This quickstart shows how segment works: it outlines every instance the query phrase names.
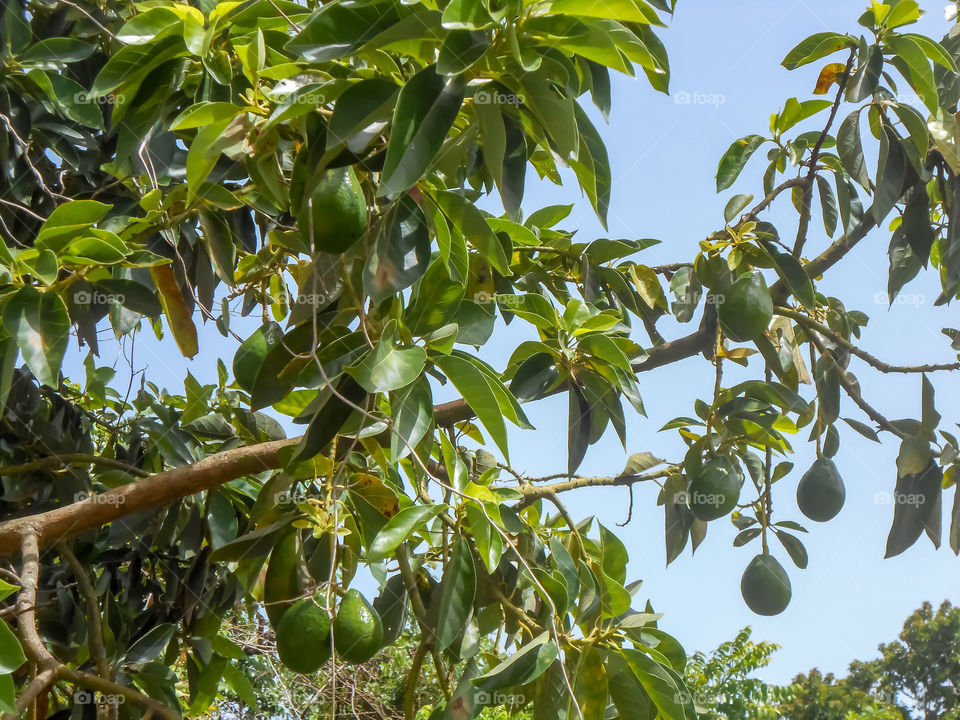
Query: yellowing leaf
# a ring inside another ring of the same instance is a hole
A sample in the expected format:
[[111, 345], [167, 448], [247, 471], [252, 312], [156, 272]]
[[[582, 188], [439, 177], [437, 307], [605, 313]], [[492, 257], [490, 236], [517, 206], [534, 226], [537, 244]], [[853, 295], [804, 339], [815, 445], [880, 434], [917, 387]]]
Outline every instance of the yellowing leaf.
[[185, 357], [192, 358], [198, 353], [198, 340], [196, 328], [193, 322], [191, 313], [183, 295], [176, 281], [172, 267], [168, 265], [160, 265], [149, 269], [157, 289], [163, 311], [166, 317], [172, 333], [181, 352]]
[[818, 95], [826, 94], [833, 83], [846, 72], [846, 66], [844, 63], [830, 63], [822, 69], [818, 78], [816, 84], [813, 94]]

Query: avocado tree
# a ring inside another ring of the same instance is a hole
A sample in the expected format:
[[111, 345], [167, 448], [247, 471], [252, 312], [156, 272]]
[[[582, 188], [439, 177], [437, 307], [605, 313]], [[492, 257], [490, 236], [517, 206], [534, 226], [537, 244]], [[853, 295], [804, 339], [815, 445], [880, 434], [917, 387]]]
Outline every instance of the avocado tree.
[[[242, 669], [247, 652], [276, 652], [290, 670], [338, 680], [338, 667], [368, 661], [412, 624], [418, 630], [401, 702], [407, 720], [421, 711], [418, 685], [428, 665], [442, 695], [429, 717], [474, 718], [486, 705], [526, 705], [538, 718], [694, 718], [698, 710], [683, 680], [685, 654], [647, 603], [634, 610], [627, 551], [613, 530], [571, 517], [561, 499], [571, 489], [659, 484], [668, 562], [704, 541], [709, 522], [733, 522], [758, 549], [743, 578], [743, 597], [757, 613], [780, 613], [790, 600], [789, 575], [770, 550], [779, 543], [800, 568], [807, 563], [795, 506], [817, 522], [835, 516], [845, 496], [833, 463], [844, 429], [899, 443], [897, 498], [886, 554], [901, 553], [925, 533], [939, 545], [945, 492], [955, 481], [958, 445], [934, 408], [934, 376], [960, 364], [894, 366], [858, 347], [868, 317], [816, 288], [871, 231], [889, 240], [891, 298], [925, 266], [939, 272], [944, 306], [960, 289], [960, 146], [956, 33], [939, 42], [907, 30], [920, 14], [914, 0], [873, 4], [861, 19], [863, 37], [823, 32], [800, 42], [783, 60], [787, 69], [804, 68], [821, 99], [788, 99], [765, 131], [735, 141], [720, 159], [716, 188], [727, 191], [761, 147], [768, 163], [748, 192], [734, 195], [696, 255], [661, 267], [643, 263], [652, 240], [575, 238], [562, 205], [531, 209], [522, 202], [528, 171], [556, 184], [567, 167], [602, 221], [612, 188], [608, 154], [592, 119], [610, 110], [610, 71], [645, 75], [653, 91], [667, 92], [670, 67], [657, 31], [673, 9], [668, 0], [448, 0], [224, 1], [8, 0], [2, 7], [0, 101], [0, 400], [2, 407], [0, 711], [40, 718], [95, 711], [119, 717], [199, 715], [226, 694], [253, 708], [259, 691]], [[638, 376], [698, 355], [716, 379], [714, 393], [670, 423], [689, 447], [683, 458], [634, 452], [616, 477], [578, 476], [585, 450], [611, 427], [625, 443], [626, 413], [643, 413]], [[96, 359], [103, 330], [132, 345], [137, 333], [154, 332], [174, 355], [196, 356], [204, 333], [218, 332], [235, 344], [213, 383], [203, 384], [183, 365], [183, 390], [121, 379]], [[570, 399], [567, 463], [558, 475], [527, 478], [510, 467], [507, 425], [533, 433], [522, 404], [562, 392]], [[915, 373], [922, 390], [917, 419], [889, 419], [858, 389], [860, 372]], [[822, 458], [795, 483], [788, 437], [803, 431]], [[496, 357], [483, 348], [503, 321], [522, 326], [528, 338]], [[230, 629], [241, 614], [257, 625], [258, 645], [245, 647]], [[796, 225], [774, 227], [763, 214], [793, 200]], [[64, 357], [84, 347], [83, 377], [63, 377]], [[960, 551], [960, 493], [954, 493], [950, 545]], [[667, 339], [657, 325], [667, 315], [694, 329]], [[361, 569], [380, 589], [366, 598], [352, 582]], [[753, 377], [731, 385], [722, 372], [732, 362]], [[821, 205], [826, 242], [811, 230], [814, 203]], [[351, 716], [332, 686], [330, 716]], [[435, 404], [438, 387], [453, 388], [456, 400]]]

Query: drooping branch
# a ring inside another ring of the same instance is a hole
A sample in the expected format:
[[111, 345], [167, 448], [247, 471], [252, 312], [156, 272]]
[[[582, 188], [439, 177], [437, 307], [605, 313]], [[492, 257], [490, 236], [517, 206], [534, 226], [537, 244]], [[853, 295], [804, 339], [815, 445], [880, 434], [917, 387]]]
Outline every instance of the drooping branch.
[[[858, 386], [848, 379], [842, 370], [839, 374], [839, 382], [847, 394], [862, 411], [882, 429], [890, 432], [899, 437], [903, 438], [903, 433], [890, 423], [888, 419], [863, 399]], [[815, 334], [807, 336], [822, 356], [827, 351]]]
[[864, 361], [872, 367], [883, 373], [901, 373], [905, 374], [960, 370], [960, 362], [916, 365], [912, 366], [895, 365], [882, 361], [844, 338], [827, 326], [793, 309], [782, 307], [775, 307], [775, 313], [794, 320], [806, 329], [811, 328], [825, 337], [839, 345], [848, 352]]
[[87, 689], [118, 698], [164, 720], [179, 720], [179, 714], [165, 705], [144, 695], [131, 687], [120, 685], [106, 678], [76, 670], [62, 663], [47, 649], [38, 633], [36, 623], [36, 609], [39, 574], [40, 547], [37, 527], [26, 525], [23, 530], [20, 542], [22, 562], [21, 579], [21, 588], [17, 598], [18, 619], [17, 624], [18, 635], [26, 655], [39, 669], [37, 677], [28, 687], [18, 702], [18, 709], [23, 710], [51, 683], [62, 680]]

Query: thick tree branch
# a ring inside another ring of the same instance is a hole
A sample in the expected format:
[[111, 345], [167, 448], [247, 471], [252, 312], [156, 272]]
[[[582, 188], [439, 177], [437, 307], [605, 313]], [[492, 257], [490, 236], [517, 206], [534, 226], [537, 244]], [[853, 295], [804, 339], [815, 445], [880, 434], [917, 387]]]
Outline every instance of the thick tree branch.
[[140, 477], [148, 477], [150, 473], [140, 468], [112, 458], [102, 457], [95, 455], [80, 453], [68, 453], [66, 454], [46, 456], [30, 462], [18, 465], [13, 465], [0, 468], [0, 477], [26, 473], [43, 469], [52, 469], [72, 465], [86, 465], [97, 464], [122, 470], [126, 473]]
[[167, 504], [186, 496], [211, 488], [240, 477], [278, 468], [282, 464], [278, 451], [296, 444], [299, 438], [267, 442], [229, 450], [207, 457], [191, 465], [176, 468], [114, 488], [81, 501], [39, 514], [8, 520], [0, 524], [0, 555], [10, 555], [17, 551], [22, 533], [31, 529], [35, 532], [41, 547], [46, 547], [109, 523], [121, 517]]

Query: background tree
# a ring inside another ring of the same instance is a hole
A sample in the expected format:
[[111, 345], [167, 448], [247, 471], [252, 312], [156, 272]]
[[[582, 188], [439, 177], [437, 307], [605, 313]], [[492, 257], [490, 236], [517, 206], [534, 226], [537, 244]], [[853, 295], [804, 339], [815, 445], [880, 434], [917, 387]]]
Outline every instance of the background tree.
[[881, 657], [867, 661], [854, 661], [850, 666], [848, 676], [836, 681], [832, 675], [823, 676], [816, 670], [796, 678], [797, 694], [785, 713], [788, 720], [828, 720], [834, 718], [846, 718], [848, 712], [860, 712], [873, 698], [877, 705], [896, 709], [898, 717], [922, 720], [955, 718], [960, 710], [958, 691], [960, 679], [960, 609], [945, 601], [936, 612], [928, 602], [908, 617], [897, 641], [879, 645]]
[[[939, 42], [908, 31], [920, 12], [914, 0], [873, 4], [861, 19], [863, 38], [825, 32], [802, 41], [783, 60], [790, 70], [817, 62], [819, 100], [788, 99], [765, 132], [736, 140], [719, 162], [717, 189], [729, 189], [759, 147], [769, 148], [761, 199], [737, 193], [696, 255], [665, 266], [642, 262], [653, 240], [575, 239], [565, 207], [523, 208], [526, 168], [555, 183], [566, 165], [603, 221], [612, 191], [607, 153], [583, 102], [610, 110], [609, 70], [645, 74], [654, 90], [667, 91], [670, 67], [656, 31], [673, 9], [665, 0], [519, 2], [366, 0], [303, 5], [285, 0], [113, 3], [12, 1], [0, 17], [0, 166], [0, 359], [3, 597], [0, 631], [0, 711], [45, 717], [103, 701], [117, 717], [203, 715], [222, 693], [250, 700], [245, 654], [231, 633], [241, 609], [269, 625], [284, 665], [308, 676], [366, 662], [400, 637], [406, 617], [419, 629], [403, 686], [403, 715], [417, 716], [424, 665], [432, 666], [442, 697], [430, 717], [469, 718], [490, 704], [526, 704], [541, 717], [691, 720], [697, 713], [683, 678], [686, 654], [636, 592], [623, 542], [602, 524], [572, 518], [559, 498], [571, 489], [659, 484], [668, 562], [704, 541], [709, 522], [732, 520], [742, 531], [735, 544], [760, 543], [741, 585], [748, 606], [764, 615], [781, 612], [790, 600], [789, 576], [773, 553], [783, 550], [800, 569], [808, 563], [794, 502], [813, 521], [831, 519], [843, 504], [843, 486], [832, 465], [844, 427], [901, 443], [887, 555], [903, 552], [925, 533], [938, 546], [959, 446], [935, 410], [933, 376], [960, 363], [894, 366], [857, 347], [867, 316], [818, 291], [818, 281], [876, 228], [890, 228], [890, 299], [925, 265], [939, 272], [945, 305], [960, 289], [956, 34]], [[682, 459], [634, 452], [616, 477], [578, 476], [585, 450], [611, 426], [625, 444], [625, 412], [643, 412], [639, 375], [702, 354], [715, 392], [669, 424], [689, 446]], [[216, 383], [204, 384], [184, 369], [183, 392], [97, 365], [98, 333], [108, 327], [128, 344], [148, 328], [187, 358], [198, 355], [201, 323], [238, 343], [230, 365], [219, 360]], [[521, 403], [564, 392], [570, 405], [566, 472], [527, 478], [510, 467], [506, 424], [531, 429]], [[889, 419], [860, 393], [855, 370], [921, 374], [917, 418]], [[818, 463], [794, 483], [788, 436], [802, 431], [817, 445]], [[792, 244], [762, 214], [789, 194], [799, 215]], [[502, 320], [522, 326], [526, 339], [498, 358], [484, 348]], [[63, 358], [74, 341], [89, 348], [82, 378], [62, 377]], [[816, 248], [808, 233], [816, 194], [830, 242]], [[668, 340], [656, 324], [668, 315], [697, 329]], [[960, 552], [960, 493], [954, 492], [949, 544]], [[353, 582], [362, 569], [379, 587], [371, 604]], [[911, 87], [922, 107], [898, 101], [898, 84]], [[444, 384], [457, 398], [437, 405], [433, 395]], [[349, 714], [330, 687], [331, 716]], [[729, 364], [744, 366], [747, 379], [730, 383]]]
[[751, 628], [743, 628], [734, 639], [723, 643], [708, 654], [697, 652], [690, 656], [686, 669], [686, 682], [698, 708], [698, 716], [711, 720], [777, 720], [780, 716], [778, 708], [792, 698], [794, 690], [791, 686], [781, 687], [766, 683], [752, 675], [769, 664], [772, 655], [779, 649], [778, 645], [766, 641], [754, 642], [751, 638]]

